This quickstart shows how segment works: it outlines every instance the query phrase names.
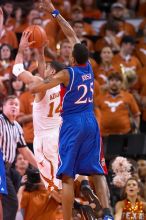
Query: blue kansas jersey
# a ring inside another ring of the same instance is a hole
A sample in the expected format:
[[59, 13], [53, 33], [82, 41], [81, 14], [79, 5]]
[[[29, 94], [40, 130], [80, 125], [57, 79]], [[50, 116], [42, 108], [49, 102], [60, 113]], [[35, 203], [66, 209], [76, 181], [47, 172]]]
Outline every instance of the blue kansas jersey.
[[92, 111], [93, 109], [93, 96], [94, 78], [92, 68], [89, 62], [87, 62], [86, 65], [76, 66], [72, 67], [68, 67], [67, 70], [69, 71], [70, 77], [70, 81], [68, 86], [66, 87], [65, 88], [65, 93], [62, 102], [62, 116], [70, 114], [79, 113], [85, 111]]

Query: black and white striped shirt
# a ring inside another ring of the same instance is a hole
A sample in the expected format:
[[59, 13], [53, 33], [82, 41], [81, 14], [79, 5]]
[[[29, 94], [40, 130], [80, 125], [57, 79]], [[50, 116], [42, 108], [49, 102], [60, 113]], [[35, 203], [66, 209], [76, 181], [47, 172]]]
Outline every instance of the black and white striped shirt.
[[3, 154], [3, 158], [5, 162], [11, 163], [14, 161], [16, 154], [16, 150], [17, 148], [26, 147], [26, 143], [24, 139], [23, 132], [23, 131], [21, 127], [18, 122], [14, 121], [14, 123], [11, 123], [7, 117], [3, 114], [0, 114], [0, 148]]

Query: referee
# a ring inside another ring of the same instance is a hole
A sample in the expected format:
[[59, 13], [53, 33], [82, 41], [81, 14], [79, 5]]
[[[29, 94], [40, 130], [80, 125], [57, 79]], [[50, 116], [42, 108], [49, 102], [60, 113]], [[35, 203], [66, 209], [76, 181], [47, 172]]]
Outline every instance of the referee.
[[0, 116], [0, 150], [1, 150], [3, 154], [3, 158], [5, 166], [6, 172], [6, 181], [8, 193], [8, 195], [3, 195], [2, 199], [3, 213], [3, 220], [15, 220], [16, 214], [18, 208], [18, 204], [17, 195], [15, 189], [15, 188], [11, 179], [10, 172], [11, 165], [13, 162], [15, 158], [17, 149], [24, 157], [27, 160], [34, 166], [37, 167], [37, 165], [34, 157], [32, 153], [26, 145], [26, 143], [23, 136], [23, 131], [21, 127], [16, 120], [16, 118], [19, 114], [20, 103], [19, 102], [18, 98], [15, 96], [7, 96], [4, 101], [3, 104], [3, 112]]

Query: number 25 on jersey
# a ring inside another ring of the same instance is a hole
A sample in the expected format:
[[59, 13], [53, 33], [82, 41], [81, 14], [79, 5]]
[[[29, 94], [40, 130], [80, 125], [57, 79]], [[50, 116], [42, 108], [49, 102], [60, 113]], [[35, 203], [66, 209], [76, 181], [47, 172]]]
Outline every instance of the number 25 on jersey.
[[84, 84], [79, 85], [78, 87], [78, 91], [81, 90], [83, 90], [83, 92], [81, 96], [75, 103], [76, 104], [82, 104], [86, 103], [93, 102], [93, 83], [94, 82], [90, 83], [90, 97], [86, 97], [86, 96], [88, 92], [88, 87]]

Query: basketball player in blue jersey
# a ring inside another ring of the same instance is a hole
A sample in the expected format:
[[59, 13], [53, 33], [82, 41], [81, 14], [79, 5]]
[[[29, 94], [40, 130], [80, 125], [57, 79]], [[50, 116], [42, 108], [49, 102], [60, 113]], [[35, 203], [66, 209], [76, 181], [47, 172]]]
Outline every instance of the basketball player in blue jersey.
[[[62, 120], [62, 124], [59, 137], [59, 154], [60, 162], [57, 174], [57, 177], [62, 180], [63, 187], [62, 192], [62, 200], [64, 220], [72, 220], [72, 208], [74, 200], [74, 179], [76, 174], [91, 176], [93, 176], [94, 184], [103, 209], [104, 220], [109, 220], [113, 219], [109, 208], [108, 189], [104, 175], [106, 174], [106, 169], [101, 143], [98, 125], [93, 110], [93, 96], [94, 78], [92, 69], [90, 64], [88, 61], [88, 49], [84, 45], [80, 43], [69, 23], [61, 16], [58, 10], [56, 10], [51, 2], [47, 0], [43, 0], [41, 6], [45, 9], [49, 11], [58, 22], [66, 36], [72, 44], [73, 48], [71, 59], [72, 67], [69, 67], [59, 72], [48, 80], [36, 83], [31, 85], [30, 90], [35, 93], [41, 92], [61, 84], [62, 88], [62, 114], [61, 112]], [[25, 71], [22, 63], [16, 63], [15, 70], [17, 72], [17, 76]]]

